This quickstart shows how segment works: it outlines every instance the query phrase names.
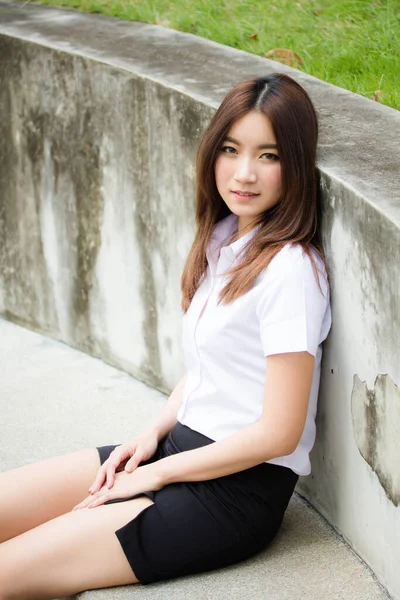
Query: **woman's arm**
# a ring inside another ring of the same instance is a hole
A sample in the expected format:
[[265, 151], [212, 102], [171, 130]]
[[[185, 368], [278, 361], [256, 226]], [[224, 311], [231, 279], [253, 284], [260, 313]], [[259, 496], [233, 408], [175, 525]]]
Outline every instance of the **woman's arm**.
[[182, 403], [183, 395], [183, 390], [186, 380], [186, 375], [178, 382], [155, 422], [138, 436], [134, 441], [123, 444], [117, 447], [99, 469], [95, 479], [88, 491], [91, 495], [98, 493], [102, 486], [106, 483], [109, 489], [113, 487], [115, 482], [116, 472], [124, 468], [127, 473], [133, 472], [141, 462], [151, 457], [157, 449], [158, 442], [172, 429], [177, 420], [177, 413]]
[[151, 466], [157, 469], [162, 486], [175, 482], [208, 480], [238, 472], [274, 458], [291, 454], [297, 446], [304, 428], [314, 368], [314, 356], [306, 352], [270, 355], [267, 360], [263, 413], [259, 421], [224, 439], [204, 447], [166, 457]]
[[150, 431], [156, 434], [158, 441], [159, 441], [173, 428], [177, 421], [177, 414], [182, 404], [183, 396], [183, 391], [186, 381], [187, 375], [184, 375], [179, 381], [168, 398], [168, 400], [159, 414], [157, 418], [146, 431], [146, 432]]
[[[93, 508], [113, 499], [129, 497], [145, 491], [158, 490], [168, 484], [176, 482], [208, 480], [238, 472], [274, 458], [291, 454], [297, 446], [304, 428], [314, 368], [314, 356], [305, 352], [268, 355], [264, 395], [264, 404], [261, 418], [255, 423], [246, 427], [222, 440], [203, 447], [169, 456], [147, 465], [140, 466], [132, 473], [118, 473], [116, 484], [112, 490], [101, 490], [93, 496], [87, 498], [75, 508]], [[177, 385], [175, 398], [170, 398], [170, 408], [166, 407], [156, 426], [159, 433], [165, 433], [176, 419], [180, 383]]]

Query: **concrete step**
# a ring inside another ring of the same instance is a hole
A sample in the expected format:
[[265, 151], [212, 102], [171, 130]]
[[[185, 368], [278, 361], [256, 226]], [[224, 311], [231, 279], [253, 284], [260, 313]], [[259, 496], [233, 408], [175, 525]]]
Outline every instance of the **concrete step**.
[[[152, 420], [166, 400], [164, 395], [116, 369], [63, 344], [0, 319], [0, 471], [48, 457], [91, 446], [122, 442], [132, 438]], [[256, 557], [234, 566], [212, 572], [145, 586], [139, 585], [85, 592], [78, 596], [83, 600], [183, 600], [226, 600], [266, 599], [271, 600], [382, 600], [389, 597], [370, 571], [318, 513], [295, 493], [290, 503], [280, 532], [270, 547]]]

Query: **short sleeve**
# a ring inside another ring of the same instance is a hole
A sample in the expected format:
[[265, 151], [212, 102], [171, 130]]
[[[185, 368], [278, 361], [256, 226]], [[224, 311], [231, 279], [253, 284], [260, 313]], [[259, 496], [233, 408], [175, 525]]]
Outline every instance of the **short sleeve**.
[[[289, 245], [283, 248], [273, 259], [265, 271], [265, 275], [260, 283], [260, 294], [256, 311], [259, 322], [261, 340], [265, 356], [281, 353], [307, 351], [315, 357], [320, 344], [326, 336], [329, 328], [323, 327], [324, 317], [326, 317], [329, 304], [329, 290], [324, 271], [318, 273], [321, 289], [318, 285], [310, 259], [300, 246]], [[317, 265], [321, 268], [321, 260], [316, 256]]]

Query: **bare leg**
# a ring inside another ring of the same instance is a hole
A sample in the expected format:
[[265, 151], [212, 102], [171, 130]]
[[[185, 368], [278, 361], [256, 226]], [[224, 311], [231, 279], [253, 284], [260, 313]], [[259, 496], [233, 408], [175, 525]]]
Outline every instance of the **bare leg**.
[[96, 449], [87, 449], [8, 471], [0, 473], [0, 543], [69, 511], [77, 504], [85, 498], [99, 468], [100, 464], [98, 453]]
[[118, 541], [115, 531], [134, 518], [143, 510], [151, 506], [153, 502], [145, 496], [130, 501], [70, 512], [0, 544], [0, 600], [47, 600], [72, 595], [84, 590], [133, 583], [137, 581]]

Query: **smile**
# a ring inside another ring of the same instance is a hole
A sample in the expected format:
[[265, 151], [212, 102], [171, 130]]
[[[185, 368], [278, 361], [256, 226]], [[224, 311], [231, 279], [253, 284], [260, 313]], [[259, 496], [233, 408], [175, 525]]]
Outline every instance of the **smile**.
[[248, 200], [255, 197], [259, 195], [260, 194], [255, 194], [248, 192], [231, 191], [234, 196], [243, 200], [246, 199]]

